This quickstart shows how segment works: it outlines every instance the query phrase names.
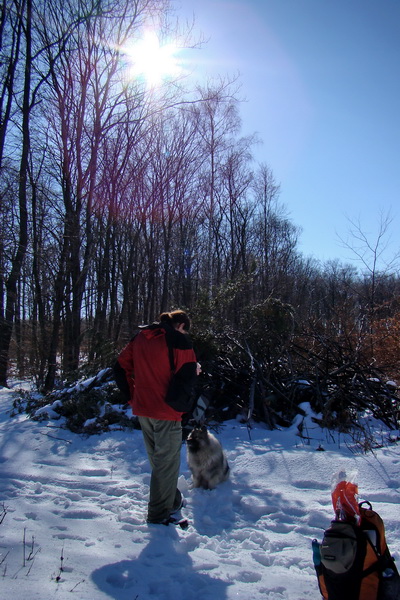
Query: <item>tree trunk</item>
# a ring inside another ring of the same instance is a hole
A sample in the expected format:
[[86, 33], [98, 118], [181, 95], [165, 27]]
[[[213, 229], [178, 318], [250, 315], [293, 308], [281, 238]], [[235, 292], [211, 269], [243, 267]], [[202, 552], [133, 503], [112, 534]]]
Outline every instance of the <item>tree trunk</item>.
[[7, 386], [9, 352], [15, 315], [17, 298], [17, 286], [26, 252], [28, 241], [27, 181], [28, 177], [28, 160], [30, 148], [30, 113], [31, 109], [30, 102], [32, 61], [31, 52], [32, 8], [32, 0], [27, 0], [26, 7], [26, 18], [25, 29], [26, 51], [22, 110], [22, 143], [19, 173], [19, 188], [18, 192], [19, 210], [19, 226], [17, 250], [13, 258], [11, 271], [6, 284], [6, 305], [5, 314], [0, 317], [0, 385]]

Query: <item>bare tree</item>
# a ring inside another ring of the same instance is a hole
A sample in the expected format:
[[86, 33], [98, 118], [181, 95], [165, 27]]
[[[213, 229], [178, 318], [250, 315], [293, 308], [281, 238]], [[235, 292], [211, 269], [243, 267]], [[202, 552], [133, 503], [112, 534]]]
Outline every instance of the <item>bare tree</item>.
[[[21, 146], [19, 166], [18, 203], [19, 218], [18, 223], [18, 236], [12, 258], [10, 270], [5, 282], [6, 294], [5, 312], [0, 316], [0, 385], [7, 385], [8, 358], [17, 300], [17, 284], [21, 271], [28, 243], [28, 161], [30, 146], [30, 117], [36, 93], [40, 82], [32, 89], [32, 70], [33, 66], [32, 45], [32, 0], [27, 0], [19, 6], [17, 3], [17, 17], [15, 27], [13, 27], [13, 40], [12, 44], [13, 58], [10, 60], [6, 86], [8, 95], [4, 125], [0, 141], [4, 149], [5, 134], [9, 118], [14, 91], [14, 85], [13, 81], [19, 60], [23, 60], [24, 72], [22, 83], [21, 106]], [[21, 56], [19, 48], [23, 43], [24, 47]], [[18, 36], [15, 43], [14, 35]]]
[[375, 323], [379, 317], [378, 312], [384, 298], [379, 298], [379, 291], [386, 281], [388, 274], [397, 270], [399, 266], [400, 252], [390, 253], [390, 226], [393, 220], [390, 212], [386, 213], [381, 212], [376, 234], [372, 235], [365, 231], [360, 221], [353, 221], [349, 219], [350, 227], [346, 241], [340, 238], [344, 247], [349, 249], [361, 267], [362, 276], [364, 280], [359, 289], [360, 294], [363, 299], [361, 303], [361, 310], [359, 318], [359, 325], [362, 333], [367, 335], [367, 342], [370, 348], [371, 356], [374, 356]]
[[[36, 3], [31, 0], [6, 4], [2, 12], [1, 23], [2, 47], [10, 52], [3, 75], [1, 96], [2, 126], [0, 133], [0, 158], [2, 160], [6, 135], [16, 139], [15, 146], [19, 154], [18, 195], [18, 236], [10, 263], [10, 270], [5, 278], [6, 300], [5, 310], [0, 317], [0, 382], [5, 385], [7, 381], [7, 372], [8, 356], [16, 309], [17, 287], [28, 245], [29, 237], [28, 225], [32, 176], [30, 172], [29, 156], [31, 151], [31, 132], [33, 115], [36, 114], [41, 92], [49, 76], [49, 71], [44, 60], [45, 53], [54, 46], [64, 48], [66, 40], [74, 29], [78, 27], [82, 20], [88, 18], [87, 10], [94, 8], [88, 4], [83, 11], [84, 17], [79, 16], [79, 10], [73, 13], [73, 18], [59, 36], [53, 38], [54, 31], [51, 26], [51, 13], [56, 14], [55, 3], [50, 2]], [[13, 114], [13, 128], [8, 127]], [[53, 58], [58, 61], [59, 54]]]
[[199, 89], [199, 94], [201, 102], [198, 107], [198, 127], [201, 143], [201, 150], [207, 158], [204, 164], [203, 189], [204, 199], [204, 215], [207, 222], [208, 239], [204, 251], [207, 258], [204, 270], [205, 275], [208, 280], [208, 293], [211, 298], [213, 285], [219, 285], [221, 264], [217, 257], [221, 247], [218, 240], [220, 219], [217, 209], [217, 194], [221, 191], [220, 174], [220, 168], [228, 150], [234, 145], [233, 136], [239, 131], [241, 123], [239, 119], [236, 80], [221, 80], [217, 83], [213, 82], [207, 86]]
[[391, 238], [390, 240], [390, 228], [393, 218], [389, 212], [385, 214], [381, 212], [378, 223], [378, 228], [375, 235], [369, 233], [365, 231], [360, 220], [354, 221], [349, 219], [350, 226], [346, 240], [339, 238], [343, 246], [349, 250], [355, 259], [360, 265], [363, 272], [369, 281], [368, 301], [371, 311], [374, 308], [377, 289], [382, 274], [398, 270], [400, 258], [400, 250], [396, 251], [394, 254], [390, 252]]
[[[61, 315], [63, 310], [64, 372], [72, 372], [78, 367], [82, 340], [81, 321], [87, 278], [96, 250], [93, 226], [93, 213], [100, 214], [104, 201], [114, 203], [112, 198], [103, 199], [99, 197], [100, 190], [104, 191], [102, 169], [107, 169], [103, 159], [110, 158], [111, 140], [116, 136], [115, 151], [121, 150], [122, 156], [117, 165], [118, 173], [126, 162], [126, 150], [132, 147], [132, 130], [137, 135], [138, 124], [145, 122], [144, 107], [150, 111], [143, 84], [131, 82], [128, 93], [121, 69], [121, 48], [130, 36], [138, 35], [138, 31], [143, 24], [165, 8], [165, 4], [147, 0], [138, 0], [133, 3], [117, 0], [112, 3], [101, 7], [93, 19], [87, 19], [77, 33], [69, 38], [67, 50], [62, 52], [54, 46], [50, 47], [47, 58], [50, 68], [55, 120], [54, 143], [59, 150], [59, 162], [62, 166], [60, 185], [63, 197], [65, 216], [64, 234], [57, 279], [58, 302], [55, 306], [50, 360], [51, 373], [46, 382], [46, 387], [50, 387], [53, 381]], [[129, 131], [124, 140], [124, 147], [119, 147], [124, 129]], [[58, 61], [53, 60], [55, 55], [60, 57]], [[102, 149], [107, 147], [107, 156]]]
[[287, 301], [291, 301], [287, 293], [292, 288], [292, 284], [287, 279], [287, 275], [292, 272], [294, 276], [298, 266], [297, 245], [300, 229], [289, 220], [286, 209], [279, 201], [280, 186], [276, 182], [272, 170], [266, 164], [261, 164], [255, 175], [253, 184], [255, 201], [257, 206], [257, 214], [255, 218], [255, 225], [258, 242], [257, 256], [258, 260], [258, 271], [261, 281], [261, 288], [262, 298], [278, 294]]

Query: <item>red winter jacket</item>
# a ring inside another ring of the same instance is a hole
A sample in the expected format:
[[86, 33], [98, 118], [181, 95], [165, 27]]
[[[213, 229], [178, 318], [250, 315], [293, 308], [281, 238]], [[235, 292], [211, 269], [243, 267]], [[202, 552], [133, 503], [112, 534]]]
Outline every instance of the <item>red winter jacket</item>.
[[170, 326], [154, 324], [141, 330], [137, 336], [122, 350], [117, 361], [124, 370], [130, 389], [130, 404], [135, 415], [170, 421], [181, 421], [182, 413], [176, 411], [165, 402], [165, 398], [171, 377], [171, 369], [167, 339], [173, 348], [175, 372], [180, 371], [188, 381], [195, 380], [197, 360], [189, 337]]

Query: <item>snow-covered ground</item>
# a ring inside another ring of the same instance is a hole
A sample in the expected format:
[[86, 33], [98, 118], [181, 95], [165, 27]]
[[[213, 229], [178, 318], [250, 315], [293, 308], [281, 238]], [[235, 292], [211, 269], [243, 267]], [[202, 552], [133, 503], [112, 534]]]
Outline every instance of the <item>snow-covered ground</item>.
[[[270, 431], [258, 424], [249, 432], [246, 426], [234, 421], [226, 422], [217, 435], [225, 448], [231, 468], [231, 479], [213, 491], [192, 489], [183, 445], [180, 484], [188, 503], [185, 513], [190, 520], [189, 530], [145, 524], [149, 471], [140, 431], [114, 431], [90, 437], [79, 436], [63, 429], [61, 421], [37, 422], [30, 420], [23, 414], [9, 418], [12, 400], [16, 393], [15, 389], [0, 391], [0, 521], [0, 597], [6, 599], [150, 600], [318, 600], [320, 596], [312, 562], [311, 539], [319, 538], [333, 517], [331, 498], [331, 478], [339, 469], [358, 473], [360, 500], [368, 499], [385, 520], [389, 548], [400, 563], [399, 503], [400, 499], [400, 444], [394, 444], [366, 455], [352, 451], [342, 439], [327, 436], [317, 428], [308, 430], [312, 442], [306, 446], [296, 435], [296, 426], [288, 430]], [[316, 451], [320, 443], [326, 451]]]

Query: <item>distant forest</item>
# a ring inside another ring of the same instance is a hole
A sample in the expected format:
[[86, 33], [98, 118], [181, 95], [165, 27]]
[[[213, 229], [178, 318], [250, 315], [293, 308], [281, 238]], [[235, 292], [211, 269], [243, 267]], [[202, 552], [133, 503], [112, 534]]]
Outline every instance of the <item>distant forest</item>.
[[[11, 372], [34, 377], [40, 390], [51, 391], [58, 380], [78, 378], [80, 371], [110, 366], [120, 348], [131, 338], [138, 324], [154, 321], [162, 311], [179, 307], [188, 310], [193, 319], [193, 337], [205, 370], [232, 383], [232, 371], [247, 384], [245, 393], [252, 408], [261, 397], [264, 406], [271, 406], [271, 398], [291, 404], [287, 383], [305, 378], [320, 390], [319, 400], [333, 384], [342, 394], [370, 382], [397, 378], [400, 366], [399, 276], [395, 269], [378, 270], [377, 265], [388, 223], [383, 219], [379, 239], [370, 241], [359, 229], [353, 246], [360, 268], [334, 261], [325, 264], [301, 255], [298, 246], [300, 230], [288, 217], [271, 166], [253, 161], [254, 137], [242, 137], [237, 82], [223, 78], [190, 89], [185, 78], [170, 79], [157, 89], [150, 89], [140, 77], [129, 81], [123, 49], [126, 42], [139, 36], [145, 23], [155, 23], [163, 36], [171, 35], [173, 19], [167, 0], [146, 0], [5, 0], [0, 17], [0, 385], [6, 385]], [[183, 45], [195, 44], [188, 31], [176, 31]]]

